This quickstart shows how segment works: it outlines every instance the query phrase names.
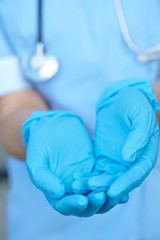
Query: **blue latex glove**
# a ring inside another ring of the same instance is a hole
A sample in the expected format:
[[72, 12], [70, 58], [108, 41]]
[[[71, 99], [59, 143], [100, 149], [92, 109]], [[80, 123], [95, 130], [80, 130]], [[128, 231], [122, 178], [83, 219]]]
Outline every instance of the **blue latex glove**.
[[119, 81], [112, 84], [107, 88], [105, 90], [98, 100], [96, 108], [97, 115], [95, 137], [95, 152], [97, 160], [95, 169], [107, 172], [107, 174], [91, 179], [89, 185], [90, 189], [101, 191], [108, 188], [108, 174], [116, 174], [119, 176], [108, 189], [107, 194], [109, 197], [117, 199], [125, 196], [136, 187], [140, 185], [147, 176], [156, 163], [158, 150], [159, 134], [159, 128], [156, 114], [159, 109], [159, 105], [154, 94], [151, 85], [145, 80], [127, 79], [125, 80]]
[[[106, 191], [109, 187], [119, 175], [120, 174], [114, 174], [107, 171], [105, 172], [95, 170], [91, 173], [85, 173], [82, 171], [81, 171], [74, 177], [74, 181], [72, 185], [72, 189], [74, 193], [86, 195], [88, 192], [92, 191], [90, 194], [92, 194], [105, 192], [105, 199], [106, 199], [101, 207], [97, 208], [97, 211], [93, 212], [96, 214], [101, 214], [106, 212], [110, 210], [118, 204], [126, 203], [129, 199], [129, 195], [127, 194], [123, 196], [120, 198], [111, 198], [108, 196], [107, 195]], [[94, 204], [99, 206], [98, 201], [97, 203], [95, 198]], [[89, 196], [89, 193], [88, 195], [86, 196]]]
[[[73, 183], [73, 188], [75, 192], [80, 193], [90, 190], [97, 192], [100, 191], [107, 191], [108, 198], [113, 202], [113, 207], [118, 203], [123, 203], [128, 201], [128, 193], [141, 184], [142, 182], [147, 176], [155, 164], [157, 158], [159, 135], [159, 128], [156, 114], [159, 109], [159, 105], [156, 99], [151, 86], [149, 83], [143, 80], [128, 79], [126, 80], [116, 82], [107, 87], [101, 95], [97, 103], [96, 108], [97, 117], [95, 135], [95, 153], [97, 161], [96, 162], [95, 171], [100, 173], [99, 175], [83, 178], [78, 180]], [[98, 213], [103, 213], [111, 209], [107, 201], [106, 202]], [[116, 176], [113, 180], [112, 176]]]
[[[52, 207], [59, 212], [65, 215], [75, 215], [80, 214], [80, 216], [88, 216], [92, 215], [101, 208], [106, 199], [104, 193], [96, 193], [85, 196], [78, 194], [72, 195], [71, 185], [73, 180], [73, 175], [76, 175], [76, 172], [82, 170], [85, 174], [91, 171], [95, 163], [95, 159], [93, 151], [93, 145], [92, 140], [87, 132], [81, 119], [75, 115], [69, 112], [38, 111], [33, 113], [29, 119], [23, 124], [24, 141], [27, 148], [26, 163], [28, 171], [32, 181], [45, 195]], [[94, 202], [98, 203], [93, 205]]]

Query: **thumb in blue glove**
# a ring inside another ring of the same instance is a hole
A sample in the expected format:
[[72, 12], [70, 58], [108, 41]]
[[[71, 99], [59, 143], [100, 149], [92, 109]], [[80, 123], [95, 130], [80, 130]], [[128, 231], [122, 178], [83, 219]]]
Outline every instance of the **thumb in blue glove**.
[[48, 201], [53, 208], [60, 213], [66, 215], [74, 215], [82, 217], [90, 217], [102, 207], [106, 199], [106, 195], [104, 192], [96, 193], [91, 193], [86, 196], [79, 194], [72, 194], [71, 186], [73, 181], [73, 175], [76, 175], [80, 170], [84, 174], [91, 172], [94, 166], [95, 162], [92, 139], [87, 132], [82, 121], [79, 117], [72, 113], [63, 111], [59, 112], [47, 111], [49, 112], [41, 112], [37, 111], [24, 123], [23, 127], [24, 139], [27, 150], [26, 162], [29, 174], [33, 183], [44, 193]]
[[[157, 122], [156, 114], [159, 109], [159, 105], [154, 94], [151, 85], [145, 80], [127, 79], [125, 80], [119, 81], [112, 84], [104, 90], [97, 103], [96, 110], [97, 108], [97, 114], [95, 138], [95, 152], [97, 160], [95, 169], [106, 173], [106, 181], [103, 177], [103, 182], [99, 180], [97, 186], [97, 191], [100, 186], [104, 186], [104, 188], [100, 188], [100, 190], [109, 189], [107, 192], [108, 196], [112, 198], [122, 198], [135, 188], [140, 185], [147, 176], [156, 163], [158, 150], [159, 132], [158, 120]], [[107, 174], [118, 174], [116, 179], [108, 189]], [[90, 189], [93, 187], [91, 183], [89, 183]]]
[[79, 214], [87, 209], [88, 203], [89, 201], [87, 197], [79, 194], [75, 195], [72, 195], [71, 187], [73, 179], [73, 174], [81, 169], [85, 172], [91, 171], [95, 163], [95, 160], [93, 152], [93, 145], [92, 140], [87, 132], [81, 119], [77, 116], [69, 112], [56, 112], [52, 111], [42, 112], [37, 111], [33, 113], [29, 119], [23, 124], [24, 141], [27, 148], [26, 163], [28, 171], [32, 181], [45, 195], [52, 207], [59, 212], [65, 215]]

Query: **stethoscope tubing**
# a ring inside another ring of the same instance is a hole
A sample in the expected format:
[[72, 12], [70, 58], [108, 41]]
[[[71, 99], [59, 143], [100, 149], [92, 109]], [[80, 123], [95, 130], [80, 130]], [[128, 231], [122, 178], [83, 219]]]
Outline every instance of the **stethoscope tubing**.
[[131, 50], [137, 54], [143, 54], [148, 56], [149, 58], [149, 60], [155, 60], [160, 58], [160, 44], [159, 42], [156, 46], [144, 49], [141, 48], [136, 45], [132, 40], [128, 29], [127, 24], [122, 7], [120, 0], [114, 0], [114, 4], [116, 11], [118, 19], [118, 20], [123, 37], [127, 45]]
[[37, 21], [37, 26], [38, 24], [37, 29], [37, 42], [42, 43], [43, 43], [43, 25], [42, 21], [43, 17], [43, 2], [42, 0], [38, 0], [38, 6]]

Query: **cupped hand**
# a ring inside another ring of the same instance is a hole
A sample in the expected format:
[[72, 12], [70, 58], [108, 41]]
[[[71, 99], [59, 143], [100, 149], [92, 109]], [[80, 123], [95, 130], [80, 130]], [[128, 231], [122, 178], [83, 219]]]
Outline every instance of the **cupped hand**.
[[95, 164], [95, 160], [92, 140], [85, 128], [81, 119], [77, 116], [69, 112], [62, 111], [58, 112], [49, 111], [47, 112], [42, 112], [38, 111], [33, 113], [29, 119], [23, 125], [24, 140], [27, 148], [26, 163], [29, 174], [32, 181], [45, 195], [52, 207], [57, 211], [65, 215], [75, 215], [80, 214], [80, 216], [90, 216], [100, 209], [104, 202], [106, 196], [103, 192], [99, 193], [91, 193], [87, 196], [80, 194], [73, 194], [71, 187], [73, 180], [73, 175], [76, 176], [76, 172], [83, 171], [84, 174], [91, 172]]
[[[87, 191], [92, 191], [96, 192], [103, 191], [107, 191], [107, 197], [116, 203], [114, 204], [126, 202], [128, 199], [128, 193], [141, 184], [155, 165], [157, 159], [159, 136], [159, 128], [156, 114], [159, 108], [158, 104], [149, 82], [132, 79], [134, 80], [126, 80], [115, 83], [108, 87], [101, 96], [97, 103], [97, 114], [95, 136], [95, 149], [96, 161], [95, 172], [99, 172], [99, 174], [95, 176], [86, 176], [86, 178], [79, 179], [74, 182], [73, 187], [75, 192], [80, 193]], [[98, 213], [102, 213], [109, 210], [108, 209], [107, 201]]]

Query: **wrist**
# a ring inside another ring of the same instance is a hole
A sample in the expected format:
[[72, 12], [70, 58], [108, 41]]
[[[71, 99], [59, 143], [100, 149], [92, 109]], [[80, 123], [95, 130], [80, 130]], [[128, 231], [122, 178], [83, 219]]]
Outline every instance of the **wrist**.
[[46, 119], [46, 120], [48, 119], [54, 122], [60, 119], [65, 118], [78, 118], [83, 124], [83, 122], [80, 117], [73, 113], [68, 111], [55, 111], [52, 110], [48, 111], [34, 111], [28, 119], [24, 122], [22, 127], [23, 131], [23, 138], [25, 146], [27, 147], [31, 131], [36, 125], [38, 123], [42, 120]]
[[110, 99], [117, 94], [122, 90], [129, 87], [131, 88], [135, 88], [142, 92], [145, 96], [152, 107], [152, 108], [156, 114], [159, 110], [159, 104], [155, 94], [150, 83], [147, 80], [143, 79], [136, 79], [132, 78], [130, 79], [126, 79], [114, 82], [105, 88], [100, 95], [100, 96], [96, 104], [96, 111], [98, 114], [98, 111], [102, 108], [106, 101]]

